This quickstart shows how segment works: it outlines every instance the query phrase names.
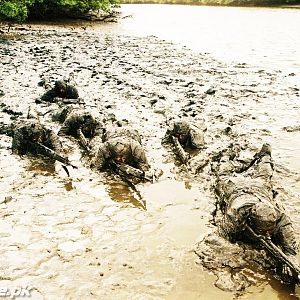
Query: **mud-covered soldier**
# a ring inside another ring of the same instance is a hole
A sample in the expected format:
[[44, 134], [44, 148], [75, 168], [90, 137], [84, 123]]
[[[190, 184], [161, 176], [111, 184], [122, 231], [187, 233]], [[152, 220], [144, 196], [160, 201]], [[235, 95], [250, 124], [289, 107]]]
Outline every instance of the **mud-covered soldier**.
[[60, 98], [71, 99], [78, 99], [79, 97], [78, 91], [77, 89], [72, 82], [71, 79], [65, 80], [67, 79], [65, 79], [61, 80], [55, 81], [54, 87], [52, 89], [49, 83], [44, 80], [42, 80], [39, 84], [43, 86], [48, 90], [42, 95], [41, 100], [46, 101], [53, 102], [56, 97]]
[[177, 138], [182, 147], [186, 150], [191, 149], [202, 149], [204, 146], [204, 132], [207, 129], [203, 126], [198, 126], [190, 124], [187, 122], [183, 120], [174, 120], [170, 125], [166, 132], [165, 136], [163, 140], [164, 143], [172, 143], [172, 137], [173, 137]]
[[[188, 161], [189, 155], [187, 151], [194, 150], [201, 150], [204, 146], [204, 131], [207, 129], [203, 126], [198, 126], [190, 124], [188, 122], [179, 119], [172, 122], [167, 130], [165, 135], [163, 139], [163, 144], [169, 143], [175, 146], [175, 150], [180, 159], [184, 162]], [[179, 146], [177, 143], [178, 140]]]
[[[273, 189], [272, 183], [273, 169], [274, 171], [273, 162], [271, 156], [271, 148], [269, 144], [264, 144], [262, 148], [254, 157], [248, 166], [243, 165], [240, 161], [235, 163], [231, 163], [232, 169], [230, 170], [228, 162], [224, 160], [225, 168], [220, 166], [215, 189], [219, 199], [219, 212], [216, 214], [221, 213], [216, 219], [221, 235], [234, 242], [238, 240], [252, 242], [253, 238], [251, 234], [247, 228], [249, 227], [257, 234], [271, 239], [274, 244], [281, 248], [284, 253], [290, 256], [295, 256], [298, 250], [298, 244], [295, 238], [294, 231], [291, 220], [286, 214], [283, 207], [276, 199], [276, 194]], [[279, 271], [283, 276], [290, 275], [288, 269], [284, 268]]]
[[44, 126], [36, 119], [29, 119], [15, 125], [12, 133], [13, 137], [12, 144], [12, 150], [14, 154], [24, 155], [28, 153], [35, 154], [43, 154], [38, 144], [43, 145], [51, 149], [61, 156], [62, 152], [62, 147], [60, 141], [58, 137], [52, 130], [48, 129]]
[[147, 160], [144, 149], [141, 145], [141, 139], [137, 131], [126, 127], [120, 127], [106, 132], [103, 138], [103, 143], [99, 147], [91, 166], [101, 171], [108, 169], [113, 169], [118, 166], [127, 165], [139, 170], [142, 171], [145, 176], [151, 176], [150, 167]]
[[62, 122], [63, 122], [62, 126], [58, 134], [61, 135], [69, 135], [74, 137], [79, 140], [80, 145], [87, 150], [90, 150], [89, 144], [89, 140], [95, 136], [95, 135], [100, 134], [101, 129], [101, 125], [99, 121], [94, 118], [91, 113], [85, 110], [81, 109], [75, 109], [71, 110], [66, 108], [56, 115], [56, 118]]

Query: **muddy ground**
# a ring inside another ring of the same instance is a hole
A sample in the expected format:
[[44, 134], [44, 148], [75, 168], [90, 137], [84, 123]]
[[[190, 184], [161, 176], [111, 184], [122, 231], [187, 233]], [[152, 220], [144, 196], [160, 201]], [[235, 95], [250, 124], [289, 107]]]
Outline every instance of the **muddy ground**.
[[[162, 148], [161, 141], [166, 129], [166, 117], [183, 116], [193, 122], [204, 121], [207, 127], [206, 138], [207, 148], [199, 154], [204, 157], [234, 141], [245, 145], [250, 157], [265, 141], [272, 144], [276, 169], [275, 184], [298, 233], [300, 225], [300, 177], [299, 116], [300, 100], [299, 87], [288, 79], [293, 75], [277, 71], [264, 70], [244, 64], [225, 64], [205, 54], [199, 54], [151, 36], [142, 38], [102, 33], [98, 30], [82, 28], [50, 28], [34, 26], [0, 36], [0, 97], [1, 105], [0, 122], [7, 123], [21, 117], [11, 112], [19, 112], [25, 116], [29, 106], [36, 108], [44, 124], [57, 132], [60, 125], [51, 121], [51, 111], [58, 108], [57, 104], [34, 103], [45, 91], [37, 85], [43, 76], [53, 81], [73, 72], [84, 106], [100, 116], [112, 112], [120, 119], [127, 119], [132, 126], [140, 131], [151, 166], [164, 170], [157, 183], [139, 183], [137, 188], [146, 204], [146, 210], [141, 207], [139, 196], [118, 178], [112, 178], [105, 174], [94, 174], [88, 167], [88, 161], [72, 139], [63, 139], [65, 150], [70, 159], [80, 167], [72, 171], [69, 179], [58, 162], [54, 167], [39, 159], [11, 155], [11, 138], [0, 135], [1, 168], [0, 183], [1, 218], [0, 222], [1, 286], [13, 287], [30, 286], [33, 299], [208, 299], [222, 296], [231, 300], [235, 292], [232, 288], [226, 293], [214, 287], [216, 277], [201, 266], [194, 252], [195, 245], [215, 228], [210, 222], [214, 204], [214, 197], [210, 189], [213, 180], [208, 165], [197, 175], [190, 174], [177, 163], [170, 149]], [[252, 280], [252, 290], [246, 290], [244, 297], [256, 295], [269, 289], [269, 296], [296, 300], [292, 289], [282, 287], [278, 281], [274, 283], [264, 271], [244, 273]]]

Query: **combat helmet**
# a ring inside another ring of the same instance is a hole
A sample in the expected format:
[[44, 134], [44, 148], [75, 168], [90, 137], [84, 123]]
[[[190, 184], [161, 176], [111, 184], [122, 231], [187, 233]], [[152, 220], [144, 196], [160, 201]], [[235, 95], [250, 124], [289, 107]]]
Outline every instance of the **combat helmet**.
[[112, 157], [117, 161], [120, 162], [124, 162], [127, 160], [129, 153], [129, 146], [126, 142], [121, 140], [122, 139], [117, 139], [113, 144], [111, 148]]
[[272, 204], [267, 202], [268, 201], [261, 201], [254, 205], [254, 206], [251, 211], [250, 222], [251, 226], [253, 230], [260, 234], [267, 234], [267, 233], [271, 234], [274, 232], [277, 222], [279, 218], [280, 217], [279, 212]]

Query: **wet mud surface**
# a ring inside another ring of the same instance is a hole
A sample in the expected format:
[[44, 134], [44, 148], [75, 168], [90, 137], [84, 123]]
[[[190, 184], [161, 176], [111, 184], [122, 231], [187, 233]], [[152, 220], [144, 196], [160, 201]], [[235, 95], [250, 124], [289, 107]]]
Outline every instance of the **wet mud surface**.
[[[205, 122], [207, 129], [205, 138], [207, 146], [198, 156], [200, 163], [213, 151], [224, 148], [232, 141], [243, 144], [251, 156], [265, 142], [271, 143], [276, 167], [275, 185], [289, 214], [295, 223], [295, 232], [299, 233], [300, 221], [300, 173], [299, 114], [300, 102], [299, 85], [292, 84], [280, 71], [266, 71], [243, 64], [225, 64], [205, 54], [197, 54], [152, 36], [143, 38], [100, 33], [102, 31], [64, 28], [41, 29], [32, 27], [13, 35], [0, 37], [0, 96], [1, 106], [0, 121], [6, 124], [26, 113], [29, 106], [36, 108], [43, 123], [57, 132], [60, 125], [51, 121], [51, 111], [58, 108], [57, 104], [34, 103], [45, 91], [37, 85], [43, 76], [53, 81], [73, 73], [84, 106], [100, 116], [112, 112], [120, 119], [127, 119], [132, 126], [139, 130], [150, 164], [164, 171], [157, 183], [139, 183], [137, 188], [146, 206], [146, 210], [140, 206], [141, 197], [117, 177], [93, 173], [88, 167], [88, 162], [74, 140], [63, 138], [64, 149], [71, 161], [79, 166], [78, 170], [70, 169], [71, 177], [67, 177], [59, 163], [54, 166], [38, 158], [20, 157], [11, 154], [11, 138], [0, 135], [1, 168], [0, 181], [1, 218], [0, 222], [1, 264], [1, 286], [31, 286], [33, 299], [183, 299], [211, 299], [221, 296], [225, 299], [231, 299], [241, 287], [229, 280], [236, 278], [243, 285], [243, 275], [247, 280], [245, 299], [266, 290], [269, 297], [285, 299], [298, 299], [293, 290], [283, 287], [262, 270], [247, 271], [245, 260], [232, 261], [235, 276], [226, 281], [229, 268], [222, 269], [222, 251], [216, 252], [215, 264], [211, 265], [208, 260], [214, 248], [207, 245], [224, 243], [224, 247], [238, 256], [243, 250], [238, 246], [216, 241], [212, 234], [215, 228], [210, 222], [215, 200], [210, 188], [213, 181], [208, 164], [198, 175], [190, 174], [177, 163], [170, 149], [165, 148], [160, 144], [166, 129], [166, 117], [183, 116], [192, 122]], [[200, 262], [194, 250], [198, 253], [206, 253], [207, 263]], [[205, 267], [214, 271], [210, 274]], [[219, 281], [222, 276], [226, 283]]]

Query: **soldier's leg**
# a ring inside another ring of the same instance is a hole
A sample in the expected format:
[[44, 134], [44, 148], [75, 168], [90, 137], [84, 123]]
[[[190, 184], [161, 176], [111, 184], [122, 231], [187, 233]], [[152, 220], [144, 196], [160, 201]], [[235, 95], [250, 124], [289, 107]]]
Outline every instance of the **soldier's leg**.
[[256, 167], [256, 171], [254, 175], [255, 178], [261, 178], [266, 180], [269, 181], [273, 175], [274, 167], [274, 165], [271, 156], [271, 147], [268, 143], [264, 144], [263, 145], [261, 149], [257, 154], [258, 160]]

